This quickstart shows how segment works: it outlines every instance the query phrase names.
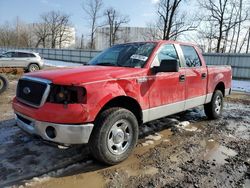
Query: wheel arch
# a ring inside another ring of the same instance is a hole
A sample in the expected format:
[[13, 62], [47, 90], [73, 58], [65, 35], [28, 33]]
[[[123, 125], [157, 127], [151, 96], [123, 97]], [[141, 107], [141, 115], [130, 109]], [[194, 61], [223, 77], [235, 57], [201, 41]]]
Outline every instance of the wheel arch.
[[224, 97], [225, 95], [225, 86], [224, 82], [220, 81], [222, 82], [219, 82], [216, 86], [214, 90], [214, 93], [216, 90], [220, 90], [222, 93]]
[[101, 109], [98, 113], [94, 121], [96, 121], [96, 120], [102, 112], [110, 108], [115, 107], [119, 107], [124, 108], [130, 111], [134, 114], [137, 119], [139, 125], [141, 125], [143, 121], [142, 109], [139, 103], [134, 98], [127, 96], [118, 96], [108, 101]]
[[31, 64], [35, 64], [40, 68], [41, 68], [39, 64], [40, 63], [34, 62], [30, 62], [27, 67], [27, 70]]

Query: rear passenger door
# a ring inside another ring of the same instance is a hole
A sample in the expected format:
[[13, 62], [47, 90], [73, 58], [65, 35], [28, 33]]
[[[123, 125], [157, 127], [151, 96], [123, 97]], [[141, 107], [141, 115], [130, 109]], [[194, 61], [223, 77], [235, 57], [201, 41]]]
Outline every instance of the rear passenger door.
[[185, 75], [186, 89], [185, 96], [186, 100], [185, 105], [185, 109], [188, 109], [205, 103], [206, 96], [207, 82], [207, 69], [205, 65], [202, 65], [202, 63], [197, 53], [196, 49], [192, 46], [184, 45], [180, 45], [180, 46], [182, 50], [186, 67], [185, 70]]
[[16, 67], [27, 67], [29, 63], [30, 57], [31, 56], [27, 53], [22, 52], [18, 52], [15, 58], [15, 63]]

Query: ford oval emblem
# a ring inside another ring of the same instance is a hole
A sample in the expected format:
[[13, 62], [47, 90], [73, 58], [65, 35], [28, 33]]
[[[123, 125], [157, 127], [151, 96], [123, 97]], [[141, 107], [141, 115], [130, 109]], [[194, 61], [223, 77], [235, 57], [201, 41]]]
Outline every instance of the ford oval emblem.
[[31, 91], [29, 87], [24, 87], [23, 89], [23, 93], [27, 95], [31, 93]]

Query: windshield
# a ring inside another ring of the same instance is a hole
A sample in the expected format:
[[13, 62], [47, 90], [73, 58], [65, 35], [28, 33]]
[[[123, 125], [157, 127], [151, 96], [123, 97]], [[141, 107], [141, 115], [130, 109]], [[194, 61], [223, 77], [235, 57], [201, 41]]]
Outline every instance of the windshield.
[[142, 68], [146, 63], [148, 58], [156, 45], [156, 43], [149, 42], [145, 42], [143, 43], [136, 43], [124, 44], [116, 45], [102, 52], [88, 63], [88, 65], [95, 65], [110, 66], [114, 66], [131, 67]]

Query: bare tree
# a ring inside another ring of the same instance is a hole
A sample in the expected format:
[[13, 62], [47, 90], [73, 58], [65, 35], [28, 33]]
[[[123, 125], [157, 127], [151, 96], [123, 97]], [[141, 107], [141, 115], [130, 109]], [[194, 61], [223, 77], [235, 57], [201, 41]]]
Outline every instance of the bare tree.
[[18, 19], [15, 22], [11, 23], [7, 22], [1, 26], [0, 27], [0, 44], [1, 46], [14, 47], [31, 47], [32, 45], [32, 41], [31, 37], [32, 33], [29, 30], [28, 25], [22, 22]]
[[58, 47], [61, 48], [63, 43], [68, 42], [73, 38], [69, 34], [69, 29], [71, 26], [70, 20], [70, 16], [59, 11], [50, 11], [41, 15], [41, 22], [37, 24], [37, 26], [35, 30], [35, 33], [38, 38], [36, 47], [37, 46], [42, 42], [43, 47], [45, 47], [47, 42], [49, 42], [50, 46], [48, 47], [54, 48]]
[[147, 24], [147, 28], [146, 32], [142, 33], [141, 33], [145, 41], [146, 40], [158, 40], [162, 39], [161, 32], [157, 26], [157, 24], [152, 22], [148, 23]]
[[[232, 47], [235, 35], [236, 35], [236, 45], [235, 47], [237, 48], [239, 40], [241, 28], [241, 24], [245, 21], [247, 20], [247, 15], [245, 12], [243, 16], [242, 1], [243, 0], [240, 0], [239, 4], [237, 0], [208, 0], [204, 1], [200, 1], [200, 6], [208, 13], [205, 17], [204, 21], [207, 22], [213, 23], [215, 30], [216, 30], [214, 38], [215, 39], [217, 40], [216, 45], [216, 51], [217, 53], [221, 52], [225, 52], [227, 47], [227, 42], [230, 35], [232, 29], [233, 29], [230, 47], [230, 52]], [[238, 24], [238, 30], [236, 27]]]
[[250, 28], [249, 26], [248, 33], [248, 38], [247, 42], [246, 53], [249, 53], [250, 51], [249, 52], [250, 40]]
[[162, 33], [162, 39], [164, 40], [175, 39], [181, 34], [187, 31], [191, 31], [196, 29], [198, 26], [198, 22], [194, 22], [194, 20], [189, 20], [188, 21], [186, 12], [180, 11], [180, 7], [185, 3], [185, 0], [160, 0], [159, 4], [158, 5], [157, 14], [159, 19], [157, 24], [158, 28]]
[[228, 20], [227, 15], [227, 7], [229, 3], [229, 0], [219, 0], [219, 2], [217, 4], [213, 1], [215, 0], [208, 0], [201, 3], [201, 5], [202, 7], [208, 11], [209, 11], [209, 15], [208, 16], [207, 21], [211, 22], [215, 22], [218, 28], [218, 36], [216, 36], [217, 40], [216, 53], [220, 52], [222, 38], [223, 36], [223, 32], [225, 31], [224, 26], [225, 25], [227, 20]]
[[203, 23], [201, 28], [199, 30], [196, 36], [194, 37], [197, 37], [199, 41], [198, 42], [194, 41], [200, 46], [201, 45], [203, 50], [206, 52], [210, 53], [214, 51], [215, 51], [215, 39], [216, 33], [214, 27], [215, 29], [214, 23], [208, 22], [204, 22], [206, 23]]
[[0, 44], [1, 46], [10, 47], [16, 46], [16, 35], [15, 30], [11, 25], [9, 22], [5, 22], [4, 24], [0, 26]]
[[109, 27], [109, 45], [111, 46], [116, 43], [117, 37], [117, 32], [118, 32], [120, 27], [124, 24], [128, 23], [130, 20], [128, 16], [120, 15], [113, 7], [109, 7], [111, 8], [106, 9], [104, 13], [104, 16], [106, 16], [106, 23]]
[[243, 38], [242, 38], [240, 46], [239, 45], [238, 53], [241, 53], [242, 50], [244, 45], [245, 45], [246, 42], [247, 44], [248, 31], [249, 30], [247, 30]]
[[35, 24], [34, 27], [34, 35], [36, 36], [37, 40], [36, 44], [35, 45], [36, 49], [41, 43], [42, 45], [42, 47], [45, 48], [46, 46], [46, 41], [47, 41], [50, 34], [49, 27], [48, 23], [44, 22], [43, 23]]
[[101, 16], [100, 12], [103, 6], [103, 4], [102, 0], [85, 0], [82, 6], [84, 11], [87, 15], [89, 19], [91, 27], [91, 32], [90, 45], [90, 49], [95, 49], [94, 41], [95, 37], [95, 33], [98, 26], [98, 20]]
[[236, 51], [238, 46], [240, 34], [241, 29], [241, 25], [242, 21], [241, 22], [242, 18], [242, 0], [239, 0], [239, 17], [238, 28], [236, 42], [234, 53], [236, 53]]
[[[235, 12], [235, 6], [233, 6], [231, 10], [231, 11], [230, 15], [228, 19], [229, 19], [228, 24], [228, 29], [226, 29], [225, 34], [224, 40], [223, 44], [222, 53], [225, 53], [227, 48], [227, 44], [229, 39], [230, 29], [232, 24], [234, 24], [233, 20]], [[234, 4], [233, 2], [232, 6]]]
[[60, 21], [59, 34], [58, 38], [60, 39], [57, 40], [59, 44], [58, 44], [60, 49], [61, 47], [62, 49], [62, 44], [65, 43], [66, 43], [72, 40], [73, 36], [68, 33], [70, 33], [70, 29], [71, 23], [70, 25], [69, 15], [62, 15]]

